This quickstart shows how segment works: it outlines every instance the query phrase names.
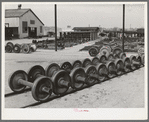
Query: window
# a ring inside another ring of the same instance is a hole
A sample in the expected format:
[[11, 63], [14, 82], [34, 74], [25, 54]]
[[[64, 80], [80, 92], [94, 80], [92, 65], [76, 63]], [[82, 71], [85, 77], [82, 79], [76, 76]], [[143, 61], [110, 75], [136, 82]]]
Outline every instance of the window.
[[30, 20], [30, 24], [35, 24], [35, 21], [34, 20]]
[[40, 26], [40, 33], [42, 33], [42, 26]]
[[27, 33], [27, 22], [26, 21], [22, 21], [22, 31], [23, 33]]

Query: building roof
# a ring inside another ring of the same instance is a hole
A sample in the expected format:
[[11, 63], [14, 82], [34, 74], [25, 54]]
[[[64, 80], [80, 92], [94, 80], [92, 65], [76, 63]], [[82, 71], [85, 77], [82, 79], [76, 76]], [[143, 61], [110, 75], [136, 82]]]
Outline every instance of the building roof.
[[5, 12], [5, 18], [16, 17], [21, 17], [22, 16], [30, 10], [28, 9], [6, 9]]
[[40, 22], [44, 25], [43, 23], [36, 15], [31, 9], [6, 9], [5, 12], [5, 18], [9, 18], [20, 17], [27, 13], [29, 11], [31, 11]]
[[76, 33], [91, 33], [88, 31], [80, 31], [76, 32], [70, 32], [75, 34]]
[[80, 30], [84, 31], [89, 30], [98, 30], [100, 28], [98, 27], [75, 27], [71, 30]]
[[[144, 33], [144, 30], [142, 29], [138, 30], [140, 29], [136, 30], [125, 30], [124, 33], [131, 34]], [[122, 30], [118, 31], [112, 30], [104, 30], [103, 32], [107, 33], [114, 32], [122, 33]]]

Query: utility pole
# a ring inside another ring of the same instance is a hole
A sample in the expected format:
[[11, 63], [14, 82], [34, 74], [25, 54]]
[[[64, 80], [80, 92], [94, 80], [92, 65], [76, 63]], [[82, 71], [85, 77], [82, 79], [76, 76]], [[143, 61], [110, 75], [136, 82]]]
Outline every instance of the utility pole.
[[125, 24], [125, 4], [123, 4], [123, 38], [122, 42], [123, 40], [122, 45], [122, 49], [124, 53], [124, 36]]
[[57, 5], [55, 3], [55, 51], [57, 51]]

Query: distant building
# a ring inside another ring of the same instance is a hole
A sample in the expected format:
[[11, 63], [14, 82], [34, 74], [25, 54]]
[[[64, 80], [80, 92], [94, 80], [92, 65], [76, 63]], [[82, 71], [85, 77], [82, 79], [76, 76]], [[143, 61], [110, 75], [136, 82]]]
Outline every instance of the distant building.
[[[139, 29], [133, 28], [128, 28], [130, 29], [125, 29], [124, 34], [125, 37], [130, 37], [128, 38], [135, 37], [144, 37], [144, 28], [137, 28]], [[113, 37], [120, 37], [121, 38], [123, 34], [123, 30], [121, 29], [106, 29], [102, 32], [107, 33], [108, 36], [109, 34]]]
[[[74, 30], [74, 32], [88, 32], [93, 33], [93, 39], [98, 39], [96, 38], [100, 35], [99, 34], [101, 31], [99, 27], [75, 27], [71, 30]], [[91, 35], [91, 34], [90, 33], [90, 35]], [[92, 37], [91, 36], [91, 38], [92, 38]]]
[[32, 37], [42, 36], [43, 34], [43, 28], [44, 24], [43, 23], [36, 15], [31, 9], [21, 9], [21, 4], [20, 6], [19, 4], [18, 9], [6, 9], [5, 12], [5, 36], [6, 38], [11, 37], [17, 38]]
[[138, 28], [137, 31], [138, 33], [142, 33], [143, 35], [144, 31], [144, 28]]
[[62, 31], [63, 32], [73, 32], [75, 31], [71, 29], [73, 28], [69, 25], [68, 24], [67, 28], [63, 28]]
[[[55, 36], [55, 27], [51, 27], [45, 26], [43, 28], [43, 35], [46, 36], [52, 37]], [[62, 29], [57, 27], [57, 36], [59, 36], [59, 34], [62, 30]]]

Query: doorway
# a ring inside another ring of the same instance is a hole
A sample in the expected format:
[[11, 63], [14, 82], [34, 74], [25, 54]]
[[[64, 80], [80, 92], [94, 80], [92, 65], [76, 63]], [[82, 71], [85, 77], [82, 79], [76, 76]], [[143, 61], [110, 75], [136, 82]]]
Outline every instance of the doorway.
[[37, 28], [35, 27], [28, 27], [28, 31], [29, 29], [28, 33], [29, 37], [36, 38], [37, 36]]

